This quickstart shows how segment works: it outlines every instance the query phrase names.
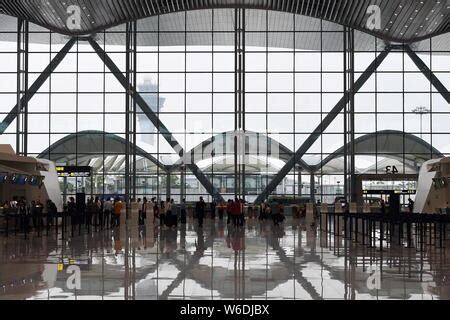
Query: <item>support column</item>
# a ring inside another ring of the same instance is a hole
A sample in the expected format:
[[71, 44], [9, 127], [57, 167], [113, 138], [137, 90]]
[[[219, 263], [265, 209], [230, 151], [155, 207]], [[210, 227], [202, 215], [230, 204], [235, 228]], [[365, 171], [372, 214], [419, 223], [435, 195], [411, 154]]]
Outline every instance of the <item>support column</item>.
[[135, 146], [136, 132], [136, 105], [134, 88], [136, 88], [136, 35], [136, 22], [130, 22], [126, 24], [126, 85], [126, 95], [125, 108], [126, 112], [125, 117], [125, 137], [126, 141], [125, 150], [125, 191], [126, 217], [130, 217], [131, 203], [130, 198], [136, 198], [136, 165], [136, 150]]
[[171, 197], [171, 173], [169, 172], [167, 172], [166, 177], [166, 199], [170, 199]]
[[355, 106], [354, 77], [354, 30], [350, 28], [345, 28], [344, 37], [344, 90], [348, 102], [344, 110], [344, 129], [345, 133], [344, 146], [345, 159], [344, 168], [344, 197], [350, 202], [355, 202], [356, 194], [355, 186], [356, 182], [355, 159], [355, 125], [354, 127], [355, 119]]
[[63, 204], [66, 205], [67, 203], [67, 177], [63, 177]]
[[90, 179], [90, 196], [93, 201], [94, 191], [94, 179], [93, 170], [91, 170]]
[[16, 119], [16, 152], [18, 155], [27, 156], [28, 152], [27, 150], [28, 142], [28, 99], [28, 55], [29, 33], [29, 26], [28, 22], [18, 18], [17, 33], [17, 81], [16, 96], [17, 100]]
[[235, 8], [235, 131], [236, 133], [234, 141], [235, 165], [235, 196], [245, 198], [246, 195], [245, 186], [246, 138], [245, 137], [245, 8]]
[[312, 203], [315, 203], [315, 195], [316, 191], [315, 178], [314, 174], [311, 174], [310, 177], [310, 198]]
[[181, 180], [180, 185], [180, 201], [186, 198], [186, 170], [184, 166], [182, 166], [181, 169], [180, 176]]
[[298, 189], [298, 196], [301, 197], [302, 195], [302, 171], [300, 170], [299, 169], [297, 181]]

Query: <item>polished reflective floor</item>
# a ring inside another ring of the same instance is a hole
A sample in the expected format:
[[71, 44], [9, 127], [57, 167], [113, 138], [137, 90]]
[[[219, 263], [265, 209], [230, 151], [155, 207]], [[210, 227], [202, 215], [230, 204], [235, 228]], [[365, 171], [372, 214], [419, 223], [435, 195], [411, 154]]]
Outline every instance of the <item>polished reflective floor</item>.
[[348, 299], [416, 299], [421, 300], [450, 299], [450, 242], [445, 244], [446, 249], [427, 247], [421, 252], [413, 248], [396, 245], [386, 248], [372, 248], [322, 232], [300, 221], [288, 218], [282, 226], [276, 227], [271, 223], [250, 219], [244, 228], [235, 228], [217, 220], [206, 220], [203, 229], [197, 229], [195, 220], [189, 219], [187, 226], [179, 225], [177, 230], [151, 226], [123, 225], [118, 229], [99, 232], [84, 233], [62, 241], [61, 234], [39, 237], [34, 233], [26, 239], [21, 236], [0, 237], [0, 299], [211, 299]]

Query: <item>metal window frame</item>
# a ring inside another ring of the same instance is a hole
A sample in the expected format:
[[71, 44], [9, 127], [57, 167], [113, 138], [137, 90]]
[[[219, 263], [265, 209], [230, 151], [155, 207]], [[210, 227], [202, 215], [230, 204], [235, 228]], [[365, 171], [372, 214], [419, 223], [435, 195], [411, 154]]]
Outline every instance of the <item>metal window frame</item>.
[[[89, 37], [86, 39], [103, 62], [128, 93], [134, 95], [135, 102], [147, 116], [159, 132], [180, 157], [183, 158], [185, 153], [184, 150], [176, 139], [146, 102], [141, 95], [137, 92], [135, 87], [129, 83], [124, 75], [109, 56], [93, 38]], [[199, 169], [197, 165], [193, 163], [190, 163], [185, 165], [196, 177], [205, 188], [210, 195], [217, 201], [224, 200], [220, 193], [209, 180], [203, 172]]]
[[309, 149], [328, 127], [338, 115], [339, 115], [349, 102], [350, 96], [356, 94], [374, 73], [391, 51], [391, 47], [387, 45], [383, 52], [380, 53], [359, 78], [350, 89], [350, 95], [345, 94], [341, 99], [322, 121], [295, 153], [268, 185], [263, 192], [259, 195], [255, 201], [256, 204], [263, 202], [276, 188], [279, 184], [289, 173], [293, 168], [299, 159], [301, 159]]

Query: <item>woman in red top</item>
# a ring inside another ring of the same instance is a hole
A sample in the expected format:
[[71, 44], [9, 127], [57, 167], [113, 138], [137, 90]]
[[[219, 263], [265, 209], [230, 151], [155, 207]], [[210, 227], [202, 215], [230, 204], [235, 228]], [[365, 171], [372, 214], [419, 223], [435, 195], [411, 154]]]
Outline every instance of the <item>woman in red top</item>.
[[239, 200], [239, 199], [236, 198], [232, 206], [232, 212], [233, 224], [234, 226], [238, 226], [241, 212], [241, 204]]
[[227, 216], [227, 224], [230, 224], [232, 216], [233, 201], [230, 199], [227, 204], [226, 208]]

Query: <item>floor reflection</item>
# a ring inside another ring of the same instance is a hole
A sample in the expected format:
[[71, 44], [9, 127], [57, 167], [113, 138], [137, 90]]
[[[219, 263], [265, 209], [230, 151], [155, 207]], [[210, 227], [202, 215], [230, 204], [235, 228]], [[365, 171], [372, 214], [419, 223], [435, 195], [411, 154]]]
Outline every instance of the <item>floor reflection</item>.
[[[354, 299], [450, 299], [450, 268], [448, 250], [431, 247], [422, 252], [396, 245], [381, 251], [377, 248], [371, 248], [321, 232], [296, 220], [287, 219], [283, 226], [276, 227], [272, 224], [250, 219], [245, 228], [234, 228], [221, 221], [206, 220], [203, 229], [198, 229], [192, 220], [186, 225], [180, 225], [176, 230], [150, 226], [143, 227], [122, 225], [120, 229], [87, 234], [64, 240], [58, 235], [39, 237], [32, 235], [25, 240], [21, 237], [0, 237], [0, 299]], [[73, 271], [69, 266], [78, 266], [80, 271], [80, 283], [77, 289]]]

